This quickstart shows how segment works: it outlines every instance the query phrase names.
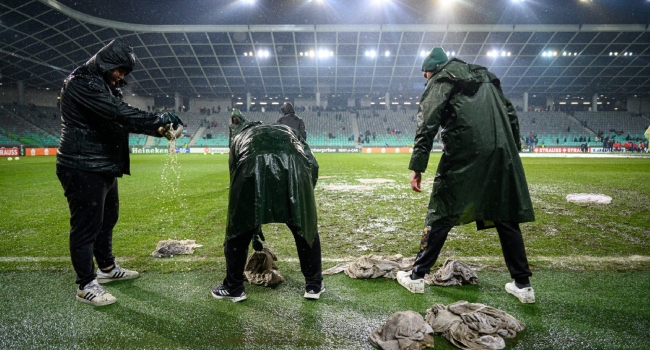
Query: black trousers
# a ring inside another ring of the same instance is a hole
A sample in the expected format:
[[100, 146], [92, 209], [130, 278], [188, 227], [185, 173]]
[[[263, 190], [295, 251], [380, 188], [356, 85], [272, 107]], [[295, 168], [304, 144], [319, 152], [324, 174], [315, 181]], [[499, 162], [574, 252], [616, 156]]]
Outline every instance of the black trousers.
[[[528, 283], [528, 279], [532, 274], [529, 268], [522, 235], [518, 223], [514, 222], [495, 222], [496, 227], [499, 237], [505, 262], [511, 276], [516, 282], [524, 284]], [[437, 259], [446, 240], [448, 234], [453, 226], [446, 226], [436, 227], [434, 226], [423, 233], [421, 240], [421, 248], [417, 255], [414, 265], [413, 274], [418, 277], [422, 277], [430, 271]]]
[[112, 253], [112, 237], [113, 229], [118, 220], [119, 210], [118, 185], [115, 177], [57, 165], [56, 172], [62, 186], [69, 205], [70, 217], [70, 234], [69, 245], [72, 264], [77, 276], [76, 283], [84, 285], [96, 278], [95, 268], [93, 256], [100, 268], [107, 267], [115, 263], [115, 259]]
[[[248, 257], [248, 247], [254, 235], [260, 232], [259, 225], [257, 228], [241, 234], [225, 242], [224, 247], [224, 253], [226, 260], [226, 276], [223, 282], [224, 286], [230, 291], [237, 294], [245, 289], [243, 284], [245, 280], [244, 271], [246, 261]], [[320, 288], [322, 281], [322, 271], [321, 246], [318, 233], [310, 247], [305, 239], [297, 234], [298, 228], [294, 226], [287, 224], [294, 237], [302, 274], [305, 278], [306, 288], [315, 287]]]

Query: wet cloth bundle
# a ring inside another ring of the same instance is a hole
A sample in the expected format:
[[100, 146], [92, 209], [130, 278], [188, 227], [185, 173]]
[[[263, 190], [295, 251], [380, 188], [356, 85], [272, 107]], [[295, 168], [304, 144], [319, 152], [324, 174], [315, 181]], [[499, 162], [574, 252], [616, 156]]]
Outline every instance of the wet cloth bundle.
[[440, 304], [434, 304], [427, 312], [425, 320], [432, 328], [436, 334], [441, 334], [450, 342], [461, 349], [474, 350], [495, 350], [502, 349], [506, 346], [503, 338], [514, 338], [518, 332], [523, 331], [526, 325], [510, 315], [498, 309], [478, 303], [470, 303], [466, 301], [459, 301], [448, 306]]
[[379, 348], [385, 350], [417, 350], [434, 347], [433, 333], [433, 329], [424, 319], [419, 313], [412, 311], [403, 311], [395, 313], [389, 317], [384, 325], [372, 331], [369, 337], [370, 343]]
[[389, 256], [380, 256], [371, 254], [359, 257], [355, 262], [339, 264], [322, 272], [325, 276], [342, 272], [352, 278], [359, 279], [386, 278], [395, 279], [398, 271], [407, 271], [411, 269], [415, 258], [405, 258], [400, 254]]
[[[343, 272], [351, 278], [360, 279], [385, 278], [396, 279], [396, 275], [398, 271], [410, 271], [413, 267], [414, 258], [405, 258], [400, 254], [389, 256], [380, 256], [371, 254], [359, 257], [356, 261], [349, 263], [342, 263], [323, 271], [323, 275], [330, 275]], [[474, 269], [467, 264], [457, 261], [451, 259], [447, 259], [441, 268], [434, 273], [425, 275], [424, 280], [428, 285], [447, 286], [469, 284], [478, 284], [478, 278]]]
[[424, 276], [425, 283], [430, 285], [445, 286], [459, 286], [465, 284], [478, 284], [478, 278], [476, 272], [467, 264], [451, 259], [447, 259], [444, 263], [442, 267], [437, 270], [434, 274], [428, 274]]
[[167, 240], [159, 241], [155, 251], [151, 253], [151, 256], [158, 258], [163, 258], [172, 257], [173, 255], [186, 254], [194, 254], [194, 248], [202, 247], [202, 245], [198, 244], [197, 245], [195, 240], [175, 240], [169, 239]]
[[244, 274], [246, 278], [250, 283], [263, 286], [274, 286], [285, 280], [285, 279], [280, 273], [276, 263], [277, 259], [276, 255], [267, 248], [264, 248], [260, 251], [254, 251], [248, 258], [244, 270]]

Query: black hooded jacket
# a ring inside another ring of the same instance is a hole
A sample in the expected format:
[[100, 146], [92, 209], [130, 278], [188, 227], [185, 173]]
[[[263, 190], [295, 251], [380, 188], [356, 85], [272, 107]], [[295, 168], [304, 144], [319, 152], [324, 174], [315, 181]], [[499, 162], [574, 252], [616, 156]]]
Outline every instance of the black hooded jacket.
[[288, 103], [284, 103], [281, 109], [283, 116], [278, 119], [276, 123], [288, 126], [298, 131], [300, 135], [306, 140], [307, 138], [306, 130], [305, 125], [303, 120], [296, 115], [292, 104], [287, 102]]
[[157, 130], [162, 124], [160, 116], [140, 110], [122, 101], [120, 88], [127, 83], [121, 81], [115, 86], [110, 86], [110, 76], [113, 69], [122, 68], [129, 73], [134, 69], [135, 59], [132, 47], [126, 42], [117, 38], [104, 47], [83, 65], [74, 70], [65, 80], [61, 93], [61, 103], [62, 123], [60, 145], [57, 154], [57, 164], [68, 167], [120, 177], [124, 174], [130, 174], [130, 167], [128, 133], [138, 133], [161, 137]]

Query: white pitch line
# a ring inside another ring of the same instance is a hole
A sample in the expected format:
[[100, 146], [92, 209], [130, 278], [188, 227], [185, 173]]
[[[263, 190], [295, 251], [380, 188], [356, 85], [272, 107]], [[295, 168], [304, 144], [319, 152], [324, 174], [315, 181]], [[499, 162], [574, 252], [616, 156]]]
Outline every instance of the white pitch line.
[[[548, 262], [556, 264], [567, 263], [636, 263], [650, 262], [650, 256], [635, 255], [629, 256], [598, 256], [577, 255], [573, 256], [528, 256], [530, 262]], [[70, 261], [70, 257], [39, 257], [25, 256], [23, 257], [0, 257], [0, 262], [55, 262]], [[222, 261], [225, 257], [199, 257], [188, 255], [180, 255], [169, 258], [151, 258], [152, 262], [175, 262], [210, 261]], [[451, 256], [448, 258], [453, 258], [461, 261], [476, 262], [503, 262], [503, 256], [477, 256], [473, 257], [469, 256], [455, 257]], [[335, 257], [333, 258], [322, 258], [323, 262], [354, 262], [359, 257]], [[298, 258], [284, 258], [278, 260], [284, 262], [297, 262]], [[117, 258], [118, 261], [130, 261], [135, 259], [133, 257]]]

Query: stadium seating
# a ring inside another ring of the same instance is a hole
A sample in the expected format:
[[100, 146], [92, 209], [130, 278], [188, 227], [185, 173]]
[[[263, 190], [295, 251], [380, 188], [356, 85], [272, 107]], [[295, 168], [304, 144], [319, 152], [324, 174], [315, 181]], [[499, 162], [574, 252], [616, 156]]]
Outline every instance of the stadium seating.
[[[297, 113], [305, 122], [308, 142], [313, 147], [412, 147], [416, 128], [416, 110], [374, 110], [368, 109], [356, 111], [304, 111], [298, 108]], [[616, 135], [620, 141], [629, 135], [633, 140], [643, 139], [643, 133], [650, 123], [650, 118], [626, 112], [576, 112], [572, 114], [561, 112], [518, 112], [522, 141], [531, 134], [537, 135], [538, 145], [555, 146], [580, 146], [583, 142], [577, 141], [581, 136], [592, 145], [597, 145], [600, 141], [597, 135], [598, 131], [603, 131], [605, 136]], [[0, 146], [40, 146], [57, 147], [59, 143], [60, 121], [58, 109], [52, 107], [20, 106], [13, 104], [2, 104], [0, 108]], [[185, 124], [183, 135], [176, 141], [177, 147], [228, 147], [230, 112], [225, 110], [218, 113], [179, 112]], [[250, 111], [242, 113], [248, 120], [274, 124], [281, 115], [278, 111]], [[167, 139], [131, 134], [128, 141], [131, 146], [167, 146]], [[363, 142], [359, 143], [358, 138], [361, 133]], [[441, 147], [436, 140], [434, 147]], [[366, 132], [370, 134], [366, 140], [365, 136]], [[354, 133], [354, 140], [349, 139]]]

